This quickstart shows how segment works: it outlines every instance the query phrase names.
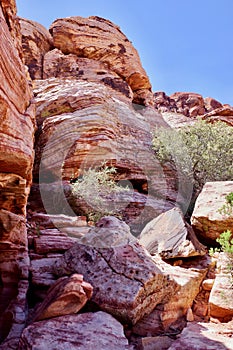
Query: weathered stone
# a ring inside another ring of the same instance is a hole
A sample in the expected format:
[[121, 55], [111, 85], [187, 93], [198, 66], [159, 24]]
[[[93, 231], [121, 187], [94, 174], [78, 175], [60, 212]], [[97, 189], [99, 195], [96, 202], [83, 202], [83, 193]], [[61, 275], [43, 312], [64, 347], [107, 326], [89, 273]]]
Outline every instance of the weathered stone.
[[128, 225], [124, 222], [120, 220], [113, 216], [107, 216], [101, 218], [96, 224], [96, 226], [90, 229], [88, 233], [79, 240], [79, 243], [84, 245], [91, 246], [97, 248], [107, 248], [127, 245], [131, 242], [136, 242], [135, 237], [130, 233], [130, 229]]
[[165, 94], [165, 92], [158, 91], [160, 92], [155, 92], [154, 95], [155, 107], [158, 111], [162, 113], [167, 112], [177, 112], [177, 107], [175, 101]]
[[205, 110], [204, 101], [202, 96], [196, 93], [182, 92], [176, 92], [170, 96], [171, 99], [175, 101], [177, 108], [177, 112], [185, 115], [189, 117], [195, 117], [199, 115], [204, 115], [206, 111]]
[[[25, 311], [27, 307], [26, 295], [27, 295], [29, 284], [27, 280], [22, 280], [16, 285], [12, 285], [4, 286], [3, 291], [1, 294], [1, 303], [6, 305], [0, 305], [1, 314], [0, 315], [0, 341], [5, 340], [0, 346], [0, 349], [3, 350], [16, 349], [18, 345], [18, 342], [22, 332], [25, 327], [26, 321], [26, 316]], [[15, 287], [14, 296], [12, 294], [12, 290], [11, 290], [13, 286]], [[2, 306], [4, 306], [4, 312]]]
[[219, 210], [226, 202], [225, 196], [233, 191], [233, 181], [217, 181], [215, 182], [207, 182], [204, 186], [200, 194], [197, 199], [191, 220], [192, 226], [194, 228], [195, 232], [202, 241], [212, 244], [216, 244], [216, 238], [218, 238], [220, 234], [226, 230], [233, 230], [233, 217], [225, 215], [220, 213]]
[[169, 112], [163, 112], [161, 113], [163, 117], [163, 118], [166, 122], [171, 128], [177, 128], [186, 127], [194, 124], [195, 122], [195, 120], [188, 117], [183, 114], [179, 113]]
[[171, 345], [173, 341], [172, 339], [167, 336], [162, 336], [158, 337], [148, 337], [142, 338], [137, 349], [140, 350], [168, 350]]
[[204, 102], [205, 108], [207, 113], [211, 112], [216, 109], [222, 107], [222, 104], [218, 101], [210, 97], [206, 97], [205, 99], [204, 97]]
[[233, 259], [229, 256], [223, 253], [221, 253], [218, 258], [217, 269], [218, 272], [214, 281], [213, 287], [211, 291], [209, 300], [210, 316], [218, 319], [223, 322], [227, 322], [233, 319], [233, 300], [232, 275], [230, 270], [229, 272], [229, 268], [232, 268], [232, 261]]
[[136, 242], [121, 246], [117, 246], [113, 248], [101, 248], [82, 245], [77, 243], [69, 250], [64, 254], [62, 258], [56, 261], [54, 269], [55, 273], [60, 276], [76, 272], [83, 274], [85, 280], [93, 285], [94, 291], [92, 299], [101, 309], [110, 313], [130, 323], [135, 323], [145, 315], [150, 313], [156, 305], [169, 298], [172, 294], [178, 290], [177, 283], [173, 282], [167, 274], [163, 274], [143, 247]]
[[76, 315], [69, 315], [55, 318], [48, 320], [36, 322], [25, 329], [21, 337], [18, 350], [25, 350], [34, 349], [43, 350], [52, 346], [58, 350], [70, 349], [77, 349], [82, 350], [93, 349], [104, 350], [108, 349], [115, 350], [128, 350], [132, 349], [128, 344], [128, 340], [124, 337], [123, 326], [109, 314], [102, 312], [98, 312], [96, 313], [87, 313]]
[[49, 235], [45, 233], [47, 232], [42, 232], [45, 234], [40, 235], [39, 233], [39, 237], [35, 237], [34, 240], [34, 245], [35, 253], [40, 254], [45, 254], [54, 252], [61, 253], [67, 250], [72, 247], [75, 241], [71, 238], [66, 235], [63, 236], [57, 235], [57, 229], [55, 233], [56, 234]]
[[43, 73], [43, 60], [45, 53], [49, 51], [52, 47], [52, 43], [53, 41], [51, 36], [48, 30], [40, 24], [34, 21], [29, 20], [20, 18], [20, 28], [22, 36], [23, 55], [25, 63], [28, 67], [31, 79], [42, 79]]
[[174, 208], [161, 214], [146, 225], [139, 237], [139, 242], [148, 250], [151, 255], [158, 253], [161, 257], [166, 258], [190, 257], [191, 256], [205, 255], [206, 251], [204, 246], [200, 243], [198, 241], [191, 229], [192, 228], [188, 229], [187, 225], [184, 221], [182, 213], [178, 208]]
[[1, 8], [10, 32], [14, 45], [18, 52], [19, 57], [22, 59], [22, 40], [21, 36], [19, 20], [17, 16], [16, 0], [1, 0]]
[[178, 339], [174, 341], [169, 350], [178, 350], [182, 349], [195, 350], [201, 350], [205, 349], [212, 350], [221, 350], [232, 349], [233, 326], [229, 324], [224, 324], [198, 323], [189, 323], [187, 327], [183, 331]]
[[53, 268], [54, 264], [57, 259], [57, 257], [50, 258], [46, 258], [40, 257], [42, 258], [38, 259], [31, 260], [30, 270], [31, 274], [31, 281], [32, 285], [38, 289], [41, 287], [45, 288], [46, 287], [47, 289], [55, 282], [56, 278], [54, 274], [53, 273]]
[[158, 267], [165, 275], [169, 275], [171, 280], [176, 282], [180, 289], [176, 293], [172, 293], [168, 301], [162, 301], [152, 312], [141, 319], [132, 329], [135, 334], [142, 336], [153, 336], [165, 333], [166, 332], [174, 334], [176, 321], [182, 325], [182, 318], [187, 317], [187, 312], [192, 306], [194, 300], [199, 292], [202, 281], [206, 275], [207, 269], [195, 269], [193, 268], [187, 269], [176, 266], [172, 266], [165, 263], [159, 256], [155, 256], [154, 259]]
[[[132, 106], [115, 98], [110, 88], [94, 83], [70, 80], [49, 79], [45, 81], [36, 82], [35, 92], [36, 96], [38, 123], [41, 128], [36, 145], [35, 180], [39, 179], [39, 172], [41, 187], [45, 186], [41, 183], [48, 182], [49, 193], [51, 193], [52, 184], [60, 179], [72, 181], [82, 174], [85, 169], [99, 165], [108, 159], [108, 164], [116, 167], [117, 171], [116, 181], [121, 180], [128, 180], [137, 193], [131, 195], [136, 198], [131, 200], [129, 194], [125, 195], [124, 201], [120, 200], [120, 205], [126, 208], [125, 220], [131, 219], [130, 226], [137, 217], [137, 234], [146, 223], [165, 210], [172, 208], [175, 201], [182, 205], [189, 200], [183, 197], [190, 196], [190, 189], [185, 186], [184, 182], [177, 178], [175, 170], [161, 165], [151, 148], [151, 130], [157, 125], [167, 125], [160, 115], [147, 107], [144, 112], [135, 111]], [[65, 205], [62, 199], [64, 195], [63, 185], [61, 181], [58, 190], [56, 203]], [[81, 210], [74, 210], [78, 215], [87, 214]], [[147, 214], [147, 210], [149, 206], [156, 209]], [[52, 202], [50, 194], [47, 194], [47, 198], [55, 208]], [[132, 202], [141, 204], [136, 209]], [[70, 213], [62, 211], [68, 215], [75, 215]], [[72, 205], [77, 206], [74, 199]], [[151, 201], [158, 202], [151, 205]], [[46, 208], [47, 213], [51, 213]], [[133, 210], [133, 215], [129, 214]]]
[[[0, 79], [1, 83], [0, 94], [0, 108], [1, 118], [0, 131], [1, 135], [0, 146], [0, 150], [1, 172], [15, 173], [25, 178], [29, 179], [31, 175], [32, 162], [33, 158], [33, 142], [34, 124], [33, 126], [34, 110], [30, 107], [31, 92], [28, 85], [23, 65], [14, 46], [10, 33], [7, 26], [6, 22], [1, 20], [0, 43]], [[0, 18], [4, 18], [0, 7]]]
[[[131, 43], [121, 31], [120, 28], [108, 20], [94, 16], [89, 18], [73, 17], [55, 20], [49, 29], [54, 39], [54, 46], [66, 54], [74, 54], [80, 57], [92, 59], [108, 64], [109, 69], [116, 73], [127, 82], [137, 97], [137, 90], [151, 90], [151, 85], [145, 71], [141, 65], [140, 59], [137, 52]], [[152, 92], [151, 94], [151, 100], [153, 99]], [[147, 104], [146, 100], [143, 104]]]
[[212, 111], [211, 111], [203, 116], [203, 119], [212, 122], [221, 121], [231, 126], [233, 126], [233, 107], [232, 107], [228, 105], [224, 105]]
[[69, 277], [63, 277], [57, 280], [49, 289], [45, 299], [38, 307], [35, 312], [32, 322], [39, 321], [45, 319], [49, 319], [55, 317], [62, 316], [70, 314], [74, 314], [81, 310], [86, 303], [91, 297], [93, 292], [93, 288], [90, 284], [83, 281], [83, 276], [81, 275], [75, 274]]
[[25, 215], [25, 209], [27, 201], [27, 197], [29, 193], [29, 189], [25, 179], [17, 175], [9, 173], [0, 173], [0, 190], [1, 188], [0, 197], [0, 208], [9, 211], [16, 214]]
[[25, 221], [26, 203], [31, 181], [32, 165], [34, 154], [33, 150], [34, 122], [34, 108], [31, 102], [32, 92], [29, 86], [25, 72], [25, 67], [20, 59], [22, 53], [21, 38], [18, 20], [16, 16], [16, 5], [14, 0], [7, 1], [2, 0], [0, 8], [0, 79], [1, 83], [0, 92], [0, 113], [1, 117], [0, 130], [0, 222], [0, 320], [0, 342], [5, 341], [0, 349], [15, 349], [20, 334], [24, 326], [25, 318], [28, 271], [29, 263], [27, 248], [27, 237]]
[[207, 279], [205, 280], [204, 280], [202, 284], [202, 288], [207, 291], [211, 291], [212, 288], [214, 283], [214, 279]]
[[77, 55], [71, 54], [65, 55], [59, 49], [55, 49], [45, 54], [43, 62], [43, 79], [54, 78], [71, 78], [86, 81], [93, 82], [97, 82], [109, 86], [116, 91], [115, 93], [119, 92], [118, 97], [123, 99], [123, 96], [132, 100], [133, 98], [133, 94], [131, 89], [127, 83], [118, 75], [112, 71], [109, 70], [107, 64], [91, 59], [78, 57]]

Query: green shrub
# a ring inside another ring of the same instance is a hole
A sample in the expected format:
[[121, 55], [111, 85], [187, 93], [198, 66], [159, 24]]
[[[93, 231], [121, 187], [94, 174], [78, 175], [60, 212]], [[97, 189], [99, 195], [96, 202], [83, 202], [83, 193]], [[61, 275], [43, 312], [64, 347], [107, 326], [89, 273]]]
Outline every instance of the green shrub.
[[107, 215], [111, 215], [120, 216], [120, 209], [117, 205], [114, 200], [114, 195], [122, 193], [129, 190], [128, 188], [124, 188], [120, 186], [114, 181], [113, 176], [116, 172], [116, 168], [107, 166], [104, 162], [100, 168], [90, 168], [84, 171], [82, 176], [75, 181], [72, 185], [72, 192], [74, 196], [80, 199], [86, 203], [86, 215], [90, 221], [97, 221], [103, 216]]
[[232, 162], [233, 156], [233, 128], [220, 121], [212, 124], [202, 120], [199, 120], [192, 125], [177, 129], [157, 128], [154, 133], [153, 142], [153, 147], [157, 157], [162, 163], [169, 162], [174, 163], [177, 169], [187, 178], [193, 182], [195, 192], [198, 193], [207, 181], [221, 181], [232, 180], [233, 176], [233, 166]]
[[232, 216], [233, 214], [233, 192], [232, 192], [227, 195], [226, 194], [225, 200], [226, 198], [226, 202], [219, 210], [219, 212], [223, 215]]

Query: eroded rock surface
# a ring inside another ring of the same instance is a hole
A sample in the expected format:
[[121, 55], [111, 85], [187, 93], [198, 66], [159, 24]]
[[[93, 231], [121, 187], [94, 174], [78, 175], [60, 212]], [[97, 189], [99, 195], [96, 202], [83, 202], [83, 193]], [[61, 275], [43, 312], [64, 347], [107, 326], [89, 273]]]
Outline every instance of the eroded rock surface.
[[124, 335], [123, 326], [109, 314], [102, 312], [98, 312], [96, 313], [87, 313], [76, 315], [72, 315], [57, 317], [53, 319], [37, 322], [31, 325], [25, 329], [20, 340], [18, 350], [37, 349], [39, 350], [50, 349], [52, 344], [53, 348], [59, 350], [69, 349], [72, 350], [78, 349], [82, 350], [93, 349], [104, 350], [108, 349], [115, 350], [128, 350], [132, 349], [129, 345], [127, 340]]
[[40, 24], [34, 21], [26, 19], [20, 18], [20, 28], [22, 36], [22, 42], [24, 62], [28, 67], [31, 79], [42, 79], [43, 75], [43, 65], [44, 55], [51, 49], [53, 45], [53, 41], [51, 36], [48, 30]]
[[211, 291], [209, 300], [210, 314], [211, 317], [219, 319], [222, 322], [227, 322], [233, 319], [233, 283], [231, 270], [232, 268], [232, 258], [226, 254], [222, 253], [218, 256], [217, 268], [217, 272], [215, 280]]
[[201, 350], [205, 349], [212, 350], [221, 350], [232, 349], [232, 342], [233, 328], [232, 324], [225, 324], [201, 323], [190, 323], [183, 331], [181, 335], [171, 346], [168, 350], [178, 350], [182, 349], [186, 350]]
[[134, 100], [137, 103], [145, 102], [147, 104], [153, 103], [153, 96], [150, 92], [150, 97], [147, 101], [143, 101], [143, 95], [142, 90], [146, 95], [151, 88], [148, 76], [142, 66], [137, 52], [131, 43], [121, 31], [120, 28], [108, 20], [95, 16], [87, 18], [77, 17], [72, 17], [61, 19], [54, 21], [50, 28], [51, 33], [54, 41], [54, 46], [66, 54], [74, 54], [80, 57], [93, 59], [107, 64], [112, 71], [116, 73], [126, 81], [135, 94]]
[[83, 275], [74, 274], [69, 277], [63, 277], [57, 280], [50, 288], [43, 302], [36, 308], [34, 317], [33, 318], [33, 322], [51, 318], [61, 316], [78, 313], [83, 307], [86, 304], [87, 300], [91, 298], [93, 292], [93, 288], [90, 284], [83, 281]]
[[158, 254], [165, 259], [183, 257], [188, 257], [192, 256], [205, 255], [205, 251], [204, 247], [197, 239], [191, 229], [184, 221], [182, 213], [178, 208], [174, 208], [160, 215], [147, 224], [141, 233], [139, 238], [139, 242], [148, 250], [151, 255]]
[[[69, 250], [55, 263], [54, 272], [59, 276], [77, 272], [83, 274], [85, 280], [93, 285], [94, 290], [92, 299], [101, 309], [110, 313], [129, 323], [135, 323], [145, 315], [150, 313], [154, 309], [156, 305], [170, 298], [173, 293], [179, 289], [176, 283], [168, 277], [168, 274], [163, 274], [149, 255], [144, 248], [136, 242], [109, 248], [101, 248], [82, 245], [77, 243]], [[114, 235], [114, 228], [109, 227], [109, 231]]]
[[211, 244], [216, 244], [216, 238], [218, 238], [220, 234], [226, 230], [231, 230], [233, 233], [233, 217], [220, 213], [219, 211], [224, 204], [226, 204], [226, 197], [229, 193], [233, 192], [233, 181], [217, 181], [215, 182], [207, 182], [204, 186], [195, 204], [195, 207], [191, 219], [192, 225], [195, 231], [200, 239]]
[[172, 294], [168, 301], [164, 301], [160, 304], [148, 315], [147, 315], [137, 322], [132, 329], [133, 333], [144, 337], [160, 335], [166, 333], [173, 335], [177, 332], [177, 334], [181, 331], [186, 324], [187, 313], [190, 312], [194, 300], [199, 292], [201, 284], [206, 274], [207, 269], [201, 268], [197, 269], [193, 268], [189, 269], [176, 266], [171, 266], [164, 262], [159, 256], [155, 256], [154, 260], [156, 264], [163, 273], [170, 276], [170, 279], [175, 281], [179, 285], [179, 289], [176, 293]]
[[28, 275], [29, 259], [27, 249], [27, 237], [25, 216], [27, 199], [31, 182], [34, 153], [33, 149], [34, 127], [34, 108], [31, 103], [32, 93], [27, 80], [24, 66], [20, 58], [22, 52], [21, 39], [18, 21], [16, 17], [16, 5], [14, 0], [8, 1], [2, 0], [0, 4], [0, 77], [1, 84], [0, 89], [0, 113], [1, 117], [0, 128], [0, 225], [0, 310], [0, 342], [5, 341], [0, 349], [16, 348], [17, 342], [26, 320], [25, 312], [26, 308], [26, 295], [28, 287]]

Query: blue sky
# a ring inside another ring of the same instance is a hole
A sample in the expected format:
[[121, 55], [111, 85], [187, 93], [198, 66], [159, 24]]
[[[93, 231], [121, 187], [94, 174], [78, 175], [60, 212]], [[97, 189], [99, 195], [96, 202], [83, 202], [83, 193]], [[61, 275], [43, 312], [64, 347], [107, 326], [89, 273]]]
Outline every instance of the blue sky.
[[37, 21], [48, 28], [54, 19], [77, 15], [85, 17], [96, 15], [109, 19], [120, 26], [122, 30], [133, 43], [139, 53], [142, 63], [148, 74], [153, 87], [153, 91], [165, 91], [168, 95], [178, 91], [198, 92], [205, 97], [210, 96], [224, 103], [233, 104], [233, 0], [146, 0], [140, 1], [134, 0], [16, 0], [19, 16]]

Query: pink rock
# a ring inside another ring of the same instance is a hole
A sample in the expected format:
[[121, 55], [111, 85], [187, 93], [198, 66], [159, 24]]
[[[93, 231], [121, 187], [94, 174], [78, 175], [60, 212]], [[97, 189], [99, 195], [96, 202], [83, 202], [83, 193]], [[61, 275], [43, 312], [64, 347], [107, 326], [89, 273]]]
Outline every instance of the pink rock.
[[57, 280], [50, 288], [43, 302], [39, 306], [36, 310], [33, 318], [33, 322], [45, 319], [49, 319], [54, 317], [63, 316], [69, 314], [74, 314], [81, 310], [86, 303], [91, 297], [93, 292], [93, 288], [90, 284], [83, 281], [83, 275], [74, 274], [69, 277], [63, 277]]
[[125, 337], [122, 325], [117, 320], [107, 313], [101, 312], [95, 313], [86, 313], [75, 315], [70, 315], [53, 318], [53, 319], [36, 322], [26, 328], [21, 337], [18, 350], [27, 350], [36, 348], [42, 350], [51, 348], [51, 344], [55, 350], [74, 349], [85, 350], [90, 349], [107, 350], [132, 350], [132, 346], [129, 346], [128, 341]]

